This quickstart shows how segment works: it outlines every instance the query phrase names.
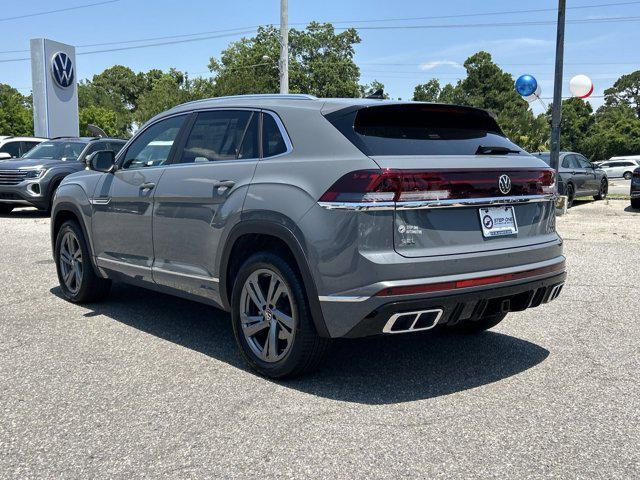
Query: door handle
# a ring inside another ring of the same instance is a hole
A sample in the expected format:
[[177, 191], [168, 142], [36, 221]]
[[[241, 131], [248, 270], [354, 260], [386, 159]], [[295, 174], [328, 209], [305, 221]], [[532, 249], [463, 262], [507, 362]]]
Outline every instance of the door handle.
[[141, 191], [150, 190], [154, 189], [156, 185], [156, 184], [151, 182], [148, 182], [141, 184], [140, 187], [139, 187]]
[[214, 188], [231, 188], [235, 185], [235, 181], [229, 180], [226, 180], [222, 181], [214, 182], [213, 185]]

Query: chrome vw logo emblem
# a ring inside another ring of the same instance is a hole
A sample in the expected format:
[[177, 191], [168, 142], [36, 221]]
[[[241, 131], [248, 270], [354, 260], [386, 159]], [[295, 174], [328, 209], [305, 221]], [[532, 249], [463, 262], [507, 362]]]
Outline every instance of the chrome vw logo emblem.
[[53, 55], [51, 62], [51, 74], [56, 84], [62, 88], [67, 88], [73, 84], [74, 76], [74, 69], [73, 64], [69, 56], [63, 52], [58, 52]]
[[508, 194], [511, 190], [511, 180], [509, 176], [507, 175], [502, 175], [499, 177], [498, 184], [500, 192], [504, 194]]

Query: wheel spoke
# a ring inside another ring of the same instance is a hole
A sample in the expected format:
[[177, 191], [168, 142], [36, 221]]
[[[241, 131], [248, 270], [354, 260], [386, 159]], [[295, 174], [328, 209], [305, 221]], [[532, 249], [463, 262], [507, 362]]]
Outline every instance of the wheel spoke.
[[270, 292], [270, 294], [268, 297], [268, 303], [273, 306], [277, 305], [277, 303], [282, 294], [285, 293], [285, 289], [283, 284], [279, 282], [278, 283], [278, 284], [274, 291]]
[[294, 322], [293, 318], [287, 315], [281, 311], [279, 310], [274, 310], [274, 315], [277, 321], [281, 323], [283, 325], [290, 331], [292, 331], [294, 327]]
[[257, 316], [249, 316], [245, 314], [242, 314], [242, 327], [245, 334], [250, 337], [263, 330], [269, 326], [269, 324], [261, 315]]
[[266, 305], [265, 299], [258, 282], [257, 276], [254, 275], [248, 279], [248, 287], [247, 291], [252, 300], [255, 304], [257, 306], [261, 309]]
[[63, 279], [66, 286], [70, 289], [71, 289], [71, 281], [74, 275], [74, 269], [72, 268], [70, 268], [66, 273]]
[[267, 336], [267, 340], [265, 345], [266, 353], [266, 358], [269, 360], [275, 360], [277, 356], [277, 322], [271, 322], [269, 331]]

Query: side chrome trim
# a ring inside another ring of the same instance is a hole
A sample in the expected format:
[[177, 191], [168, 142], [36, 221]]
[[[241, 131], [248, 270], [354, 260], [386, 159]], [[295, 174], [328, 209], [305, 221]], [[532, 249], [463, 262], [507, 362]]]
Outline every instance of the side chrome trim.
[[495, 197], [481, 198], [459, 199], [434, 200], [403, 202], [318, 202], [321, 207], [330, 210], [354, 210], [359, 211], [363, 210], [367, 211], [376, 210], [403, 210], [420, 209], [453, 208], [473, 206], [479, 207], [484, 206], [509, 205], [519, 204], [556, 201], [556, 197], [553, 193], [543, 195], [535, 195], [512, 197]]
[[111, 198], [110, 197], [108, 198], [93, 198], [89, 199], [89, 203], [92, 205], [107, 205], [111, 202]]
[[330, 295], [328, 296], [320, 296], [318, 297], [321, 302], [360, 302], [365, 301], [371, 297], [367, 296], [336, 296]]
[[219, 278], [214, 277], [210, 277], [202, 275], [189, 274], [185, 273], [168, 270], [161, 268], [157, 267], [153, 267], [152, 269], [154, 273], [155, 272], [182, 277], [195, 280], [203, 281], [207, 281], [215, 283], [219, 283]]
[[[151, 272], [151, 267], [139, 265], [134, 264], [127, 262], [100, 257], [96, 257], [96, 264], [101, 267], [102, 267], [104, 263], [109, 264], [121, 266], [125, 267], [138, 269]], [[107, 266], [103, 268], [108, 268]]]

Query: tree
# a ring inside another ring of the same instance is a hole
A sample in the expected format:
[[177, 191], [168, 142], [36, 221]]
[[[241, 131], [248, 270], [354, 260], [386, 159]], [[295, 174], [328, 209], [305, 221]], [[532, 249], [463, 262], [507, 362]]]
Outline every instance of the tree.
[[[592, 128], [595, 122], [593, 115], [593, 110], [590, 104], [577, 97], [573, 97], [562, 101], [562, 115], [561, 130], [560, 149], [566, 151], [573, 151], [583, 153], [585, 148], [585, 141], [592, 132]], [[547, 112], [548, 121], [550, 126], [552, 105], [550, 105]]]
[[525, 100], [518, 95], [514, 88], [514, 80], [510, 74], [501, 70], [493, 61], [489, 53], [481, 51], [468, 58], [464, 64], [467, 74], [465, 79], [458, 81], [457, 85], [446, 92], [448, 102], [484, 108], [496, 115], [499, 124], [510, 139], [527, 150], [537, 150], [543, 147], [548, 137], [548, 127], [543, 117], [536, 118]]
[[95, 105], [91, 105], [80, 109], [79, 110], [79, 117], [80, 135], [85, 136], [92, 136], [93, 134], [88, 130], [87, 125], [92, 124], [98, 126], [102, 129], [110, 136], [118, 136], [120, 133], [120, 127], [117, 114], [112, 110]]
[[438, 102], [442, 90], [440, 84], [438, 80], [434, 78], [435, 79], [431, 79], [426, 83], [417, 85], [414, 90], [413, 99], [414, 101], [431, 102]]
[[[336, 34], [332, 25], [313, 22], [304, 30], [291, 29], [289, 35], [289, 70], [290, 92], [312, 94], [322, 97], [358, 97], [360, 92], [358, 84], [359, 70], [352, 58], [355, 54], [354, 45], [361, 41], [354, 28]], [[280, 47], [278, 30], [274, 26], [259, 27], [257, 34], [253, 37], [234, 42], [222, 52], [220, 59], [210, 58], [209, 69], [215, 76], [215, 92], [216, 96], [256, 93], [275, 93], [279, 91], [279, 73], [277, 65]]]
[[636, 154], [640, 151], [640, 121], [634, 108], [624, 103], [616, 106], [604, 105], [598, 109], [594, 117], [593, 122], [583, 142], [583, 153], [592, 161], [607, 159], [613, 156]]
[[384, 92], [384, 88], [385, 88], [384, 84], [374, 79], [370, 84], [359, 85], [360, 97], [366, 97], [374, 94], [379, 90], [383, 90], [383, 99], [389, 99], [388, 93]]
[[629, 74], [621, 76], [614, 84], [611, 88], [605, 90], [605, 105], [614, 107], [620, 105], [628, 105], [635, 109], [636, 114], [640, 119], [640, 70], [639, 70]]
[[5, 135], [28, 136], [33, 134], [33, 120], [31, 102], [30, 97], [24, 96], [16, 89], [6, 84], [0, 84], [0, 134]]

